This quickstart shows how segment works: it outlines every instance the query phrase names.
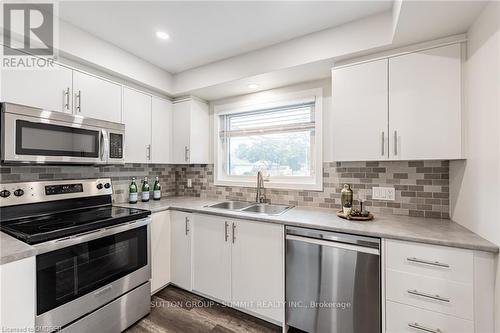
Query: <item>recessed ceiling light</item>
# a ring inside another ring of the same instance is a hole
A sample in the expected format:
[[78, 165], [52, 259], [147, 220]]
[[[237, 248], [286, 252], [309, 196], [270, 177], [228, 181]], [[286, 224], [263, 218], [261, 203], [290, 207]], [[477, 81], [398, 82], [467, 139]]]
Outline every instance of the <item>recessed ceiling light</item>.
[[157, 31], [156, 34], [157, 38], [164, 40], [166, 40], [170, 38], [170, 36], [165, 32], [161, 31]]
[[259, 88], [259, 85], [257, 84], [248, 84], [247, 88], [248, 87], [250, 89], [255, 89]]

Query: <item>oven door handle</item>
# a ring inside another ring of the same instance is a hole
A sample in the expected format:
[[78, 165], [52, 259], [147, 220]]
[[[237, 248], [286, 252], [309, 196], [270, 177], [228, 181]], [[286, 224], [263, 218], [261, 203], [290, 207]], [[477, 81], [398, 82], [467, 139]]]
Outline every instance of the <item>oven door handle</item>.
[[37, 252], [37, 255], [74, 245], [83, 243], [100, 238], [101, 238], [119, 233], [147, 225], [151, 223], [151, 217], [147, 217], [142, 219], [128, 222], [108, 227], [90, 231], [59, 239], [38, 244], [33, 245]]

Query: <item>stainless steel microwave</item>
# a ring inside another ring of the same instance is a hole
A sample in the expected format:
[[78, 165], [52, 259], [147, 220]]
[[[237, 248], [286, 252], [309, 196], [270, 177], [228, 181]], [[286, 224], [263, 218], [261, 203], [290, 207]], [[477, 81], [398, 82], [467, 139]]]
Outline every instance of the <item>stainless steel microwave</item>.
[[99, 120], [75, 115], [8, 103], [1, 103], [1, 144], [2, 150], [1, 155], [2, 163], [30, 163], [53, 164], [124, 164], [124, 145], [125, 125], [117, 123]]

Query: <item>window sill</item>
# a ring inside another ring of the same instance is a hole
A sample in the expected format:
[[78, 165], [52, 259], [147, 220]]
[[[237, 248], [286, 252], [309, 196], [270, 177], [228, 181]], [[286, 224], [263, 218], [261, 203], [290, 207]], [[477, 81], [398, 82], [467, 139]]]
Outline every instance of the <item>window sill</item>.
[[[323, 184], [309, 183], [295, 183], [281, 182], [265, 181], [264, 187], [268, 189], [296, 190], [321, 191], [323, 191]], [[214, 180], [214, 185], [218, 186], [237, 187], [256, 188], [256, 181], [227, 180]]]

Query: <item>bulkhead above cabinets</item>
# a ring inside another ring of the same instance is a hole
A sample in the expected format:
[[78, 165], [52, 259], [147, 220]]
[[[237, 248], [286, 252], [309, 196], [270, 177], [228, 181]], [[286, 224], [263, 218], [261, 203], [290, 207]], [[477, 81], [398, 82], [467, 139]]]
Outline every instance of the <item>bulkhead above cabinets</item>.
[[462, 69], [463, 43], [456, 43], [433, 48], [335, 68], [332, 70], [333, 136], [333, 152], [335, 161], [404, 160], [442, 159], [447, 160], [464, 158], [462, 146]]

